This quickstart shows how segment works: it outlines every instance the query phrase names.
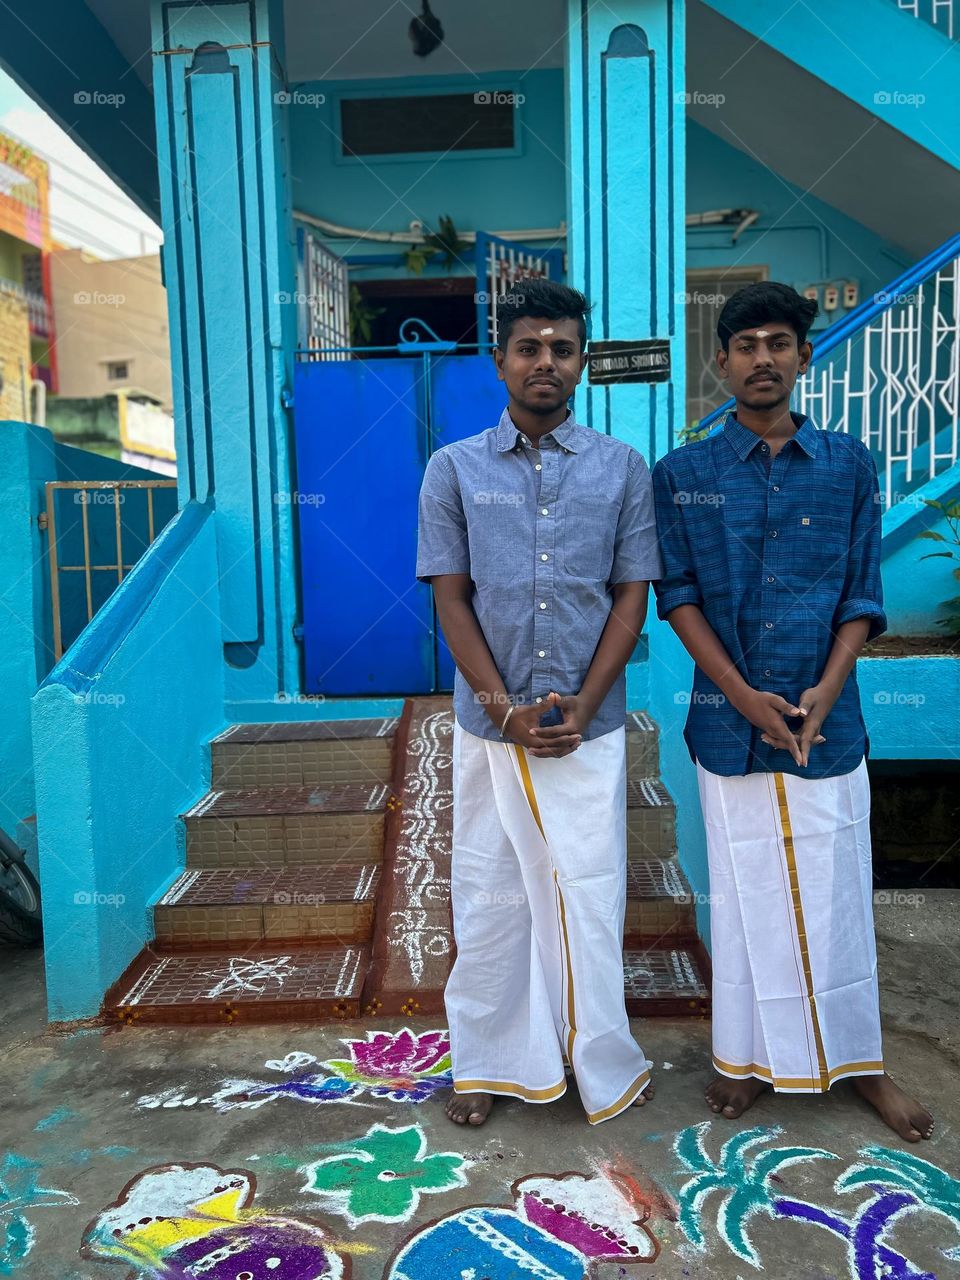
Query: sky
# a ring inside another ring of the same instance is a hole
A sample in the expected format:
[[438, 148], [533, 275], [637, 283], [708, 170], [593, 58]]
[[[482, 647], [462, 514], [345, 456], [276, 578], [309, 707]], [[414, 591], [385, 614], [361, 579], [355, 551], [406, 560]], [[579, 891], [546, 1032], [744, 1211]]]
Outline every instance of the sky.
[[72, 247], [81, 247], [101, 258], [127, 257], [156, 252], [162, 240], [161, 228], [142, 212], [64, 130], [0, 68], [0, 131], [15, 136], [50, 164], [51, 231], [55, 240]]

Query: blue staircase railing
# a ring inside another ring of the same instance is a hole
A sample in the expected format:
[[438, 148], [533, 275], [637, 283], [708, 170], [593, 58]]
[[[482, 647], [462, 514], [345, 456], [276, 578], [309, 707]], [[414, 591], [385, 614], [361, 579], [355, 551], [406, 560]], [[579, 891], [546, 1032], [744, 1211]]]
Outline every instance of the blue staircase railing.
[[[957, 233], [825, 331], [815, 343], [811, 366], [795, 388], [795, 409], [811, 416], [820, 428], [856, 433], [868, 446], [877, 460], [886, 506], [905, 500], [918, 486], [957, 462], [960, 450], [960, 237]], [[735, 404], [731, 398], [700, 421], [697, 433], [719, 426]]]

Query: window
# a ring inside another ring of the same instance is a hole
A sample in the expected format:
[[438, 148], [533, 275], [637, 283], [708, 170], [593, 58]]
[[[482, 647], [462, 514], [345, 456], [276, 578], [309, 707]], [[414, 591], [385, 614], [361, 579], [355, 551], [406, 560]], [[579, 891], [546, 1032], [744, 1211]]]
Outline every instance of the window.
[[107, 376], [109, 380], [118, 380], [125, 381], [129, 379], [129, 361], [113, 361], [107, 363]]
[[342, 156], [355, 156], [512, 149], [515, 145], [515, 112], [518, 95], [500, 90], [485, 90], [475, 92], [364, 98], [343, 98], [340, 103], [340, 135]]

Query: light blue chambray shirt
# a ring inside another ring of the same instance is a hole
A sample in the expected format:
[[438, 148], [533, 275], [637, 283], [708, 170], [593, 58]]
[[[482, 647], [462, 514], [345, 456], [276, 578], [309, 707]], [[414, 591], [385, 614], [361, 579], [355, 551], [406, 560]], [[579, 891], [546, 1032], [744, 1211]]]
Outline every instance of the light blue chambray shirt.
[[[420, 494], [417, 578], [424, 582], [434, 575], [469, 573], [473, 581], [472, 606], [511, 699], [523, 704], [544, 699], [552, 689], [563, 695], [579, 693], [611, 609], [613, 584], [657, 579], [662, 575], [650, 474], [641, 453], [625, 442], [577, 423], [572, 413], [534, 448], [504, 410], [498, 426], [441, 448], [429, 458]], [[458, 669], [455, 676], [454, 709], [459, 724], [473, 734], [497, 741], [499, 732]], [[583, 736], [593, 739], [625, 725], [626, 677], [621, 672]]]

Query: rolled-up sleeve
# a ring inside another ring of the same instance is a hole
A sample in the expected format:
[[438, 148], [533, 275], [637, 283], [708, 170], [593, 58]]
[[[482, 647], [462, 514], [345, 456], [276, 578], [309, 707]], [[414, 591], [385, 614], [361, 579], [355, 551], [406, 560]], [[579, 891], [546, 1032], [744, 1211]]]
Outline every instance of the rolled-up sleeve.
[[703, 598], [690, 552], [684, 520], [684, 507], [677, 502], [675, 480], [665, 459], [661, 459], [653, 469], [652, 483], [663, 568], [663, 575], [655, 585], [658, 617], [664, 621], [671, 611], [684, 604], [702, 606]]
[[431, 455], [426, 467], [419, 497], [418, 545], [415, 577], [425, 582], [435, 575], [469, 573], [470, 563], [466, 521], [459, 487], [454, 469], [445, 451], [441, 449]]
[[845, 623], [861, 617], [869, 617], [868, 643], [888, 629], [883, 603], [881, 560], [882, 510], [877, 469], [874, 461], [867, 448], [858, 441], [856, 479], [850, 545], [843, 591], [833, 621], [834, 629]]
[[658, 540], [651, 479], [648, 467], [640, 452], [634, 452], [627, 476], [623, 502], [617, 524], [613, 564], [609, 581], [613, 584], [640, 581], [648, 582], [660, 578], [663, 569]]

